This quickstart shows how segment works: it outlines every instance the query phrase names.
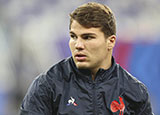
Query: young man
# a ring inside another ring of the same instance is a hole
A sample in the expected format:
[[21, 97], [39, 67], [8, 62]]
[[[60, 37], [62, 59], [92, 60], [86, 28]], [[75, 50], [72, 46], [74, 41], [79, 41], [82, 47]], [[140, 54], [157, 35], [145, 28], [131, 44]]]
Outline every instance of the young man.
[[36, 78], [33, 82], [26, 95], [21, 106], [21, 115], [153, 115], [149, 98], [146, 87], [139, 81], [131, 75], [119, 65], [117, 64], [112, 56], [112, 51], [115, 44], [116, 38], [116, 28], [115, 19], [113, 14], [110, 8], [101, 4], [92, 2], [83, 5], [79, 7], [74, 11], [70, 15], [70, 39], [69, 44], [72, 56], [58, 63], [51, 68], [44, 74], [42, 74]]

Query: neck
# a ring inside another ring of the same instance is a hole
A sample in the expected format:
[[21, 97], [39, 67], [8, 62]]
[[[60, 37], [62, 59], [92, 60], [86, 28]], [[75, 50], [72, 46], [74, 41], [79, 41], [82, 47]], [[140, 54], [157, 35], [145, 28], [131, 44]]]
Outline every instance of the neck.
[[110, 68], [112, 64], [112, 54], [107, 60], [107, 62], [105, 63], [106, 64], [98, 68], [91, 70], [92, 80], [94, 81], [97, 73], [100, 68], [105, 69], [106, 70]]

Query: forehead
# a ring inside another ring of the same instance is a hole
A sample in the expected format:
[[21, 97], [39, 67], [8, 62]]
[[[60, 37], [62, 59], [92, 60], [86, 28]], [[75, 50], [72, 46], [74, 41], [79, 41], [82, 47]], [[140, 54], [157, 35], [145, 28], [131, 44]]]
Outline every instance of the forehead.
[[101, 34], [99, 33], [103, 34], [103, 31], [102, 33], [101, 28], [97, 28], [93, 27], [91, 28], [87, 28], [81, 25], [75, 20], [73, 20], [71, 25], [70, 32], [74, 32], [75, 34], [79, 34], [88, 33]]

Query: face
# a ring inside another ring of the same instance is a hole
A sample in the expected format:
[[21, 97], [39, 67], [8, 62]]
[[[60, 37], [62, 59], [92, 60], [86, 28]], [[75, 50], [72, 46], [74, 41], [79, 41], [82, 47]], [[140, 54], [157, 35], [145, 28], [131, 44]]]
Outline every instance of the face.
[[70, 35], [70, 39], [69, 44], [73, 59], [77, 67], [77, 68], [82, 69], [90, 69], [91, 71], [93, 70], [97, 70], [100, 68], [105, 68], [106, 65], [109, 58], [110, 52], [111, 46], [111, 42], [109, 38], [105, 38], [104, 33], [99, 29], [101, 28], [86, 28], [80, 25], [77, 21], [73, 20], [72, 25], [71, 23]]

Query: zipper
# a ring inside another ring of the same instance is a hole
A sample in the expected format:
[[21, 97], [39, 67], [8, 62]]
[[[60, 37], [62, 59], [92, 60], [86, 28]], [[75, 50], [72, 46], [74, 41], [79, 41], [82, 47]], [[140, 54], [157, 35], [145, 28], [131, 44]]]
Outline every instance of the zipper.
[[93, 82], [93, 87], [92, 85], [93, 89], [93, 115], [97, 115], [97, 104], [96, 101], [97, 103], [96, 94], [96, 84], [94, 80]]
[[100, 75], [101, 71], [99, 70], [96, 74], [94, 81], [92, 81], [92, 85], [93, 95], [93, 115], [99, 115], [97, 113], [98, 109], [97, 104], [97, 93], [96, 95], [97, 91], [96, 91], [98, 80], [100, 78], [97, 78], [101, 76]]

